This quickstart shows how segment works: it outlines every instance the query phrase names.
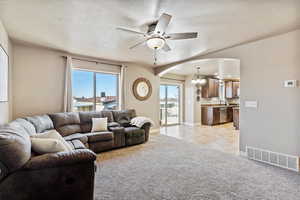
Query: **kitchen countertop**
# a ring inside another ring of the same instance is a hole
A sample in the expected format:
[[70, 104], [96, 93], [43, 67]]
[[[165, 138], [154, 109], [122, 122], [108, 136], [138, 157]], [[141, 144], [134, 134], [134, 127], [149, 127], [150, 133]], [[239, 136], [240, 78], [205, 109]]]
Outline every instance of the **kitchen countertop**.
[[200, 106], [205, 107], [209, 107], [216, 108], [227, 107], [231, 107], [236, 108], [234, 107], [238, 107], [240, 106], [236, 104], [232, 105], [227, 105], [223, 104], [225, 105], [217, 104], [207, 104], [209, 105], [204, 104]]

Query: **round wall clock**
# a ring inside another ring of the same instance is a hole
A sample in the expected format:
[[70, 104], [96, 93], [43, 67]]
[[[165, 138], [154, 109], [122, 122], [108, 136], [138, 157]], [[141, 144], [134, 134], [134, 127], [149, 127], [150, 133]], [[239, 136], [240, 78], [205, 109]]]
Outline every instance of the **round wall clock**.
[[151, 95], [152, 93], [152, 87], [150, 81], [144, 78], [139, 78], [135, 80], [133, 84], [133, 93], [136, 99], [140, 100], [141, 101], [147, 100]]

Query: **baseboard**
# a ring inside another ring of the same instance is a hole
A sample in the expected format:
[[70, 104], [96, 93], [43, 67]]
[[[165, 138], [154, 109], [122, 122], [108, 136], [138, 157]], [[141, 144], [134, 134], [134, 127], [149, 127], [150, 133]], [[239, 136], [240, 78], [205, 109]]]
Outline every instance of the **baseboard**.
[[156, 129], [150, 129], [150, 135], [152, 133], [156, 133], [160, 131], [160, 129], [158, 128]]
[[247, 153], [244, 151], [240, 151], [239, 150], [238, 155], [243, 157], [247, 157]]
[[185, 122], [182, 124], [189, 126], [200, 126], [202, 124], [200, 123], [191, 123]]

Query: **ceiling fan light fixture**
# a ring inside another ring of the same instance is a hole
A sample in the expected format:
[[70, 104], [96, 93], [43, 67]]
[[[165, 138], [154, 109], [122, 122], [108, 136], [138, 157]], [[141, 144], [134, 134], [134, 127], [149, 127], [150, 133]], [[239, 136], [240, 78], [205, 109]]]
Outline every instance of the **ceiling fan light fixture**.
[[159, 37], [155, 37], [153, 38], [149, 38], [146, 43], [147, 43], [147, 45], [149, 48], [157, 50], [162, 48], [165, 44], [165, 39]]

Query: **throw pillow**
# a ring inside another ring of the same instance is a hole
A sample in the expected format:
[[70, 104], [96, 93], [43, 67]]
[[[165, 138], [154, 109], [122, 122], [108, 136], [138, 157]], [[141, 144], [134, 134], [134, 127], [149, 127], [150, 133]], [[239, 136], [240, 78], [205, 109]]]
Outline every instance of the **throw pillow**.
[[31, 137], [31, 142], [33, 151], [40, 154], [53, 153], [55, 153], [63, 151], [68, 151], [68, 150], [62, 142], [56, 139], [42, 138], [37, 138]]
[[39, 133], [30, 137], [34, 138], [38, 138], [49, 139], [54, 139], [59, 140], [64, 146], [65, 144], [65, 146], [68, 151], [72, 151], [73, 150], [72, 148], [64, 139], [56, 130], [51, 130], [43, 133]]
[[107, 131], [107, 123], [108, 119], [106, 118], [92, 118], [92, 128], [91, 132], [106, 131]]

